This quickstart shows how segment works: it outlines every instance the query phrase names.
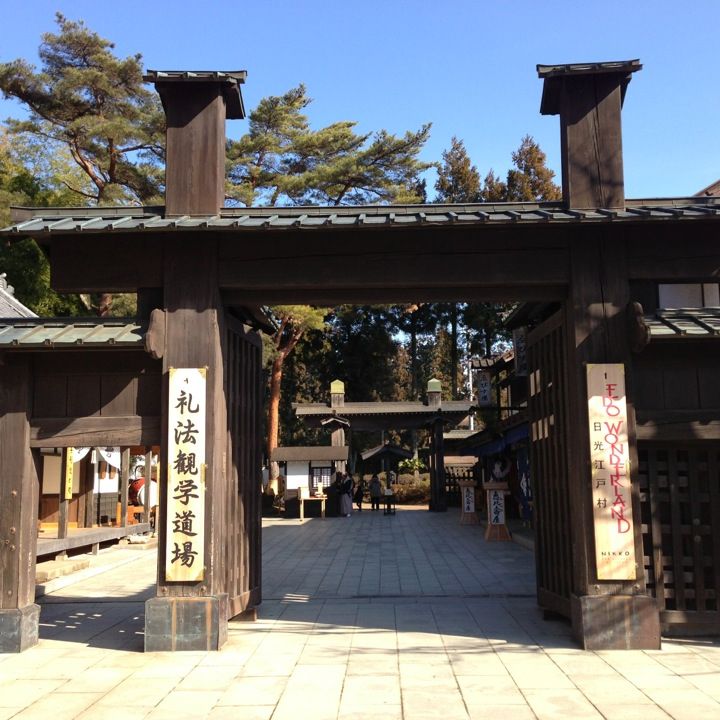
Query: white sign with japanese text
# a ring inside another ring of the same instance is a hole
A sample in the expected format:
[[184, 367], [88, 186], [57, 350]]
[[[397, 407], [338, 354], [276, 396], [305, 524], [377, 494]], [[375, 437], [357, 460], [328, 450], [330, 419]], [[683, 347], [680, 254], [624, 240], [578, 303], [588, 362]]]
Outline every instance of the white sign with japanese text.
[[624, 366], [620, 364], [588, 364], [587, 371], [590, 452], [592, 475], [594, 528], [597, 574], [599, 580], [636, 580], [636, 568], [632, 510], [632, 492], [628, 440]]
[[165, 580], [176, 582], [190, 582], [203, 580], [204, 575], [205, 460], [206, 408], [206, 368], [170, 368], [169, 376], [167, 499], [167, 537], [165, 567]]

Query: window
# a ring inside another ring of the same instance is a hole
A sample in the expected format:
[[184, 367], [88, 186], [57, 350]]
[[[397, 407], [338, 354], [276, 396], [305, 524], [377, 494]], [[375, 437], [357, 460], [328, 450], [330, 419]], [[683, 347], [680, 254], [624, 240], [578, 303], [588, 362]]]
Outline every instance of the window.
[[681, 283], [677, 284], [658, 284], [658, 304], [660, 308], [690, 308], [711, 307], [720, 305], [720, 296], [717, 283]]
[[311, 484], [311, 488], [316, 489], [319, 487], [327, 488], [331, 485], [332, 467], [312, 467]]

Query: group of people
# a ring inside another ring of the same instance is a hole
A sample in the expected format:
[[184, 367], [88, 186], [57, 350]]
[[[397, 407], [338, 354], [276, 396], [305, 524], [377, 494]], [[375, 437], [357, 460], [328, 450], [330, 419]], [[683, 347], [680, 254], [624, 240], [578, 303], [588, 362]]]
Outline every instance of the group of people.
[[356, 484], [349, 473], [337, 472], [333, 485], [339, 504], [339, 514], [346, 517], [351, 517], [353, 500], [356, 504], [358, 511], [362, 511], [362, 505], [366, 491], [370, 492], [371, 510], [379, 510], [382, 493], [382, 486], [378, 475], [374, 473], [369, 484], [361, 477]]

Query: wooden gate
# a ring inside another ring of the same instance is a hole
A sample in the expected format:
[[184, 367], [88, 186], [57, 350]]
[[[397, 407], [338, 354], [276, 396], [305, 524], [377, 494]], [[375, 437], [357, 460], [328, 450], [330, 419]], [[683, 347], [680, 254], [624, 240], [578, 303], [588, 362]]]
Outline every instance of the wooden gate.
[[261, 602], [261, 497], [262, 487], [261, 466], [262, 412], [262, 347], [259, 335], [232, 318], [228, 318], [226, 368], [228, 407], [228, 428], [232, 457], [228, 460], [229, 484], [226, 524], [226, 584], [229, 602], [229, 617], [233, 617]]
[[543, 608], [569, 617], [572, 586], [572, 556], [569, 515], [570, 509], [566, 452], [567, 418], [566, 365], [564, 322], [564, 311], [560, 310], [528, 335], [529, 413], [531, 445], [531, 479], [534, 497], [535, 536], [538, 601]]
[[695, 443], [666, 442], [660, 443], [640, 442], [638, 448], [644, 557], [648, 591], [656, 598], [664, 634], [703, 634], [720, 631], [720, 442], [704, 441]]

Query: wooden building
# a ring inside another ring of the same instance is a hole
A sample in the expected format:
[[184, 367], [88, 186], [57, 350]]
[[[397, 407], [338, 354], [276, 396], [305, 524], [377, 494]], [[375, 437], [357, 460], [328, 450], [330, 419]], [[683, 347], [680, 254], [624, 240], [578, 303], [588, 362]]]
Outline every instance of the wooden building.
[[[261, 349], [249, 320], [261, 304], [521, 300], [559, 303], [559, 311], [528, 341], [532, 456], [537, 518], [548, 538], [538, 556], [540, 606], [568, 615], [578, 641], [586, 648], [659, 648], [661, 611], [650, 587], [660, 575], [649, 575], [644, 562], [642, 472], [651, 488], [663, 463], [684, 463], [706, 493], [717, 497], [718, 465], [714, 454], [641, 454], [643, 444], [670, 424], [686, 433], [712, 433], [718, 418], [715, 404], [698, 420], [674, 422], [669, 410], [647, 405], [634, 381], [633, 302], [644, 283], [714, 283], [720, 273], [720, 200], [708, 197], [630, 201], [624, 195], [620, 112], [631, 76], [641, 68], [638, 61], [537, 67], [543, 86], [541, 113], [560, 115], [564, 199], [558, 203], [292, 208], [224, 208], [225, 119], [244, 117], [240, 88], [246, 73], [150, 72], [167, 113], [166, 206], [158, 208], [79, 208], [18, 210], [12, 227], [0, 231], [2, 238], [34, 237], [50, 256], [53, 288], [62, 292], [138, 292], [144, 349], [109, 352], [98, 365], [92, 351], [78, 347], [50, 365], [43, 354], [4, 347], [0, 383], [0, 651], [19, 651], [37, 640], [39, 608], [33, 602], [38, 457], [41, 446], [161, 444], [160, 504], [168, 521], [160, 527], [157, 596], [146, 603], [145, 648], [154, 650], [213, 649], [225, 642], [228, 619], [260, 603]], [[716, 606], [720, 584], [718, 559], [704, 550], [718, 545], [718, 514], [692, 515], [698, 500], [689, 495], [689, 515], [675, 520], [689, 544], [675, 551], [673, 577], [687, 569], [686, 557], [703, 568], [701, 585], [696, 575], [693, 600]], [[611, 438], [614, 476], [598, 496], [594, 432], [601, 413], [622, 414], [622, 434]], [[710, 389], [684, 402], [705, 403], [717, 384], [718, 365], [701, 358], [692, 373]], [[199, 532], [187, 540], [178, 503], [188, 498]], [[599, 542], [617, 517], [618, 556]], [[91, 378], [98, 392], [77, 396], [77, 374]], [[647, 524], [666, 524], [651, 495]], [[675, 375], [691, 369], [674, 366], [664, 381], [671, 399]], [[671, 518], [678, 488], [668, 484]], [[189, 462], [191, 440], [201, 443]]]

